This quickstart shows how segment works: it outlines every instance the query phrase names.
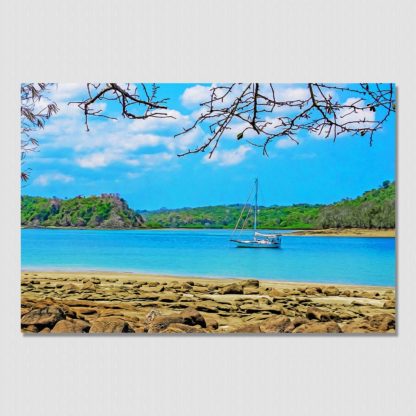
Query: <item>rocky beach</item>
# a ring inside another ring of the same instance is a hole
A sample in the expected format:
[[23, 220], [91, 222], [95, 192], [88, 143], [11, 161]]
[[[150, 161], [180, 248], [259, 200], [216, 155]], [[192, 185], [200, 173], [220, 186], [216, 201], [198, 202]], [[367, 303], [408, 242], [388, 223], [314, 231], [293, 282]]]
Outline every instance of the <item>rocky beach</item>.
[[55, 334], [80, 333], [256, 333], [395, 333], [395, 288], [389, 287], [290, 283], [249, 279], [182, 278], [176, 277], [106, 272], [37, 272], [23, 271], [21, 283], [21, 329], [23, 333]]

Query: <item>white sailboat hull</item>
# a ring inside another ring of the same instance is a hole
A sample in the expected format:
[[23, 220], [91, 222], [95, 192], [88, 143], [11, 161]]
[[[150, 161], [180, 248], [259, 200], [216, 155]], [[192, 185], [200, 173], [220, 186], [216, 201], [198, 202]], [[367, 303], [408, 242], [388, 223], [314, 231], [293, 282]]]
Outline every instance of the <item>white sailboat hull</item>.
[[280, 248], [282, 243], [278, 242], [272, 242], [265, 240], [230, 240], [236, 243], [236, 247], [239, 248]]

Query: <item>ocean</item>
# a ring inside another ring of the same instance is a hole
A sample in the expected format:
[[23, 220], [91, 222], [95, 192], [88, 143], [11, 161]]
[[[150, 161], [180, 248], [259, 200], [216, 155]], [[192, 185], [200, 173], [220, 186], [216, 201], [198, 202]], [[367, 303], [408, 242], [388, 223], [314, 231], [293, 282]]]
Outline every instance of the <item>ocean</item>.
[[[250, 249], [236, 248], [229, 240], [232, 230], [73, 230], [51, 229], [21, 229], [21, 259], [22, 269], [39, 270], [103, 270], [137, 272], [183, 276], [236, 278], [252, 278], [285, 281], [394, 286], [396, 277], [395, 256], [395, 238], [323, 237], [282, 237], [282, 249]], [[249, 237], [250, 233], [246, 232], [243, 236]]]

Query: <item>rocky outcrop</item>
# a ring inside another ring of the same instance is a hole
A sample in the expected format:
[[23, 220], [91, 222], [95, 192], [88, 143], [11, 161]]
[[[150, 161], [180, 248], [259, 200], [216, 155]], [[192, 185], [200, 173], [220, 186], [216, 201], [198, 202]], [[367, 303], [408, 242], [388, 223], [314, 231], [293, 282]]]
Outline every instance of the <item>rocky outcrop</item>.
[[143, 279], [136, 276], [125, 278], [112, 277], [108, 275], [73, 273], [45, 273], [35, 274], [23, 273], [21, 291], [21, 328], [24, 333], [56, 334], [75, 333], [173, 333], [250, 333], [254, 334], [303, 333], [395, 333], [395, 291], [389, 288], [377, 288], [343, 287], [320, 285], [304, 285], [263, 282], [254, 279], [228, 282], [223, 280], [166, 278]]

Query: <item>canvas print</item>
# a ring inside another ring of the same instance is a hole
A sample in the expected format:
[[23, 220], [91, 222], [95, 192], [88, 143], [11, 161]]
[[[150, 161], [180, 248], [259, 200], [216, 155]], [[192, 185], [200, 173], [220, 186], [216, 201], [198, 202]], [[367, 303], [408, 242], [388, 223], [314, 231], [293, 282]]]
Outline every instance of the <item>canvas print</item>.
[[396, 257], [395, 253], [396, 161], [396, 85], [388, 83], [192, 83], [84, 83], [22, 83], [21, 90], [21, 331], [25, 334], [144, 334], [278, 334], [394, 334], [396, 330]]

